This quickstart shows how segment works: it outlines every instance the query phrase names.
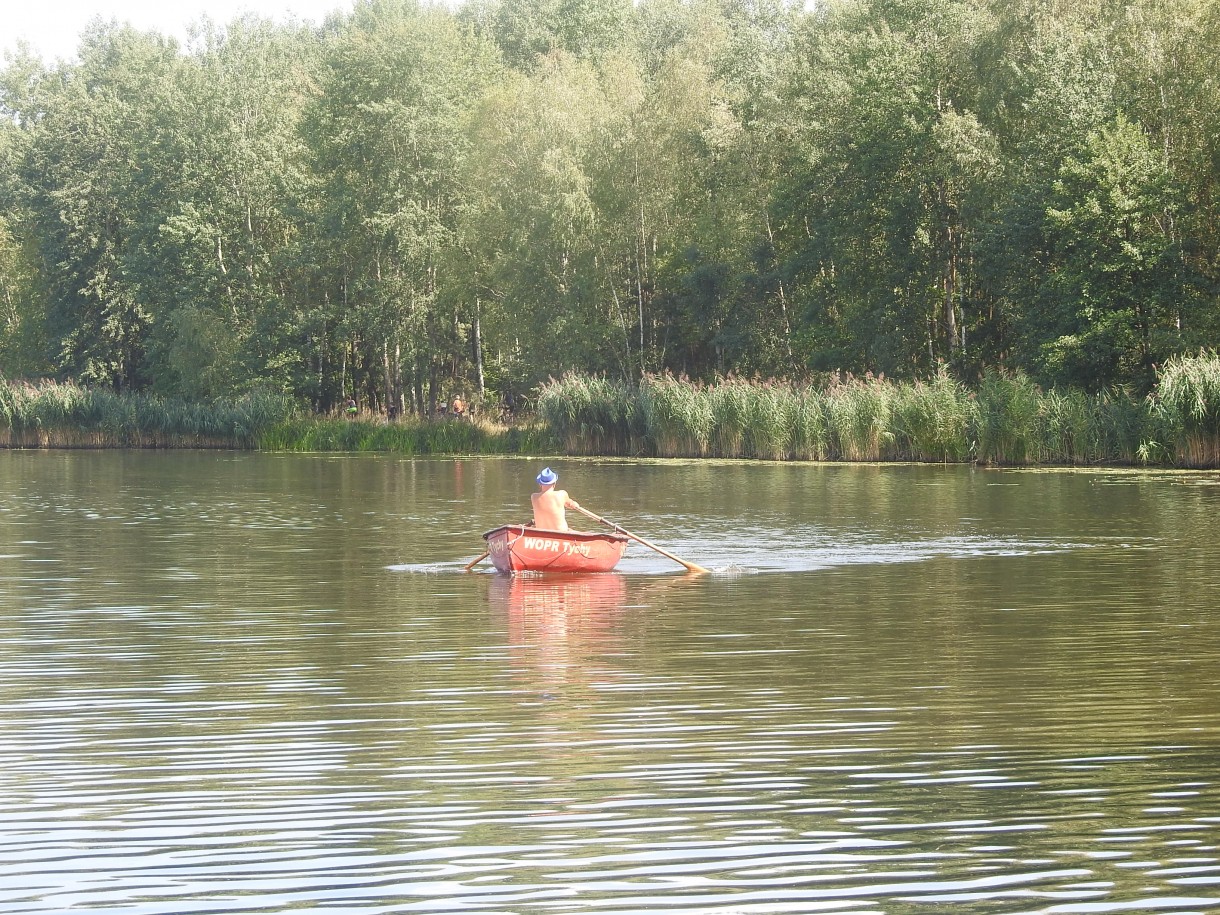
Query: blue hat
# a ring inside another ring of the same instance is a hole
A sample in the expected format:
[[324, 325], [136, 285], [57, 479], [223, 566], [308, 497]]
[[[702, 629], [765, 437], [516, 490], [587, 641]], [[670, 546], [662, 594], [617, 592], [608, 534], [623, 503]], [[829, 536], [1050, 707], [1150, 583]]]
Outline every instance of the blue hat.
[[537, 482], [542, 485], [548, 485], [553, 484], [558, 480], [558, 476], [551, 468], [547, 467], [540, 472], [536, 478]]

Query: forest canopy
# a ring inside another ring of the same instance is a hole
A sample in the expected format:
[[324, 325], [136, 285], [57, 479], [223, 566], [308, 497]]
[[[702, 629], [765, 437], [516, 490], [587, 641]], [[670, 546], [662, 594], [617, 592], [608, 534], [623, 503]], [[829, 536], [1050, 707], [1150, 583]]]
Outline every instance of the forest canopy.
[[453, 8], [399, 0], [363, 0], [319, 26], [246, 19], [202, 25], [189, 43], [99, 20], [81, 37], [76, 59], [51, 64], [26, 51], [7, 56], [0, 80], [0, 374], [205, 401], [271, 388], [325, 412], [352, 395], [374, 411], [428, 413], [453, 390], [491, 401], [516, 399], [572, 368], [632, 384], [655, 373], [807, 379], [824, 373], [975, 380], [992, 368], [1017, 370], [1045, 386], [1147, 392], [1170, 357], [1220, 346], [1220, 7], [1211, 0], [826, 0], [806, 6], [771, 0], [477, 0]]

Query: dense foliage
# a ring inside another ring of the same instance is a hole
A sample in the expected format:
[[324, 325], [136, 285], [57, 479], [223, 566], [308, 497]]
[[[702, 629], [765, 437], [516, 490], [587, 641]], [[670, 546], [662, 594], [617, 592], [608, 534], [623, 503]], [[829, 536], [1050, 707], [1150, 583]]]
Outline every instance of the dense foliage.
[[[270, 387], [325, 412], [354, 394], [369, 411], [425, 413], [456, 391], [486, 402], [521, 399], [547, 378], [577, 367], [634, 389], [668, 371], [707, 381], [734, 373], [803, 382], [819, 372], [883, 373], [935, 398], [954, 377], [976, 385], [1006, 376], [1104, 398], [1120, 384], [1141, 398], [1174, 356], [1220, 345], [1220, 6], [1213, 0], [830, 0], [805, 6], [774, 0], [474, 0], [454, 9], [401, 0], [364, 0], [319, 27], [240, 19], [222, 28], [205, 23], [189, 44], [99, 21], [81, 38], [77, 60], [50, 64], [25, 53], [7, 58], [0, 82], [0, 373], [203, 403]], [[678, 409], [650, 382], [647, 410]], [[869, 394], [862, 382], [838, 392], [845, 400]], [[715, 409], [737, 411], [730, 388]]]

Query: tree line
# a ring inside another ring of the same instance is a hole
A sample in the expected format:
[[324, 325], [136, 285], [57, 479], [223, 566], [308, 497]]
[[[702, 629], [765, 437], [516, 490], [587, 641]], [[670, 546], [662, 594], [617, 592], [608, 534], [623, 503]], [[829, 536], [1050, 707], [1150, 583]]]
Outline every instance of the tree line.
[[513, 404], [571, 368], [631, 384], [662, 372], [702, 379], [874, 373], [907, 382], [949, 374], [971, 383], [997, 367], [1021, 372], [1040, 384], [1099, 392], [1120, 386], [1142, 396], [1171, 357], [1220, 346], [1220, 4], [1209, 0], [836, 0], [796, 5], [776, 0], [471, 0], [456, 8], [397, 0], [363, 0], [319, 25], [241, 18], [224, 25], [201, 21], [188, 43], [98, 20], [81, 37], [76, 60], [48, 63], [25, 49], [6, 57], [0, 88], [0, 373], [204, 402], [270, 389], [326, 412], [353, 395], [372, 411], [428, 413], [453, 392]]

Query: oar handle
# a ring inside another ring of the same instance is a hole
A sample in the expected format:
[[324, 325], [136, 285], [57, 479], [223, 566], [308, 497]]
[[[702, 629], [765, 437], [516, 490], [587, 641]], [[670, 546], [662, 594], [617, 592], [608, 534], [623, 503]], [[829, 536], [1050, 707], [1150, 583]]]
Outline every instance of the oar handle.
[[699, 565], [682, 559], [645, 539], [590, 511], [577, 504], [576, 509], [594, 521], [601, 523], [682, 565], [692, 572], [705, 573], [710, 573], [710, 570]]

